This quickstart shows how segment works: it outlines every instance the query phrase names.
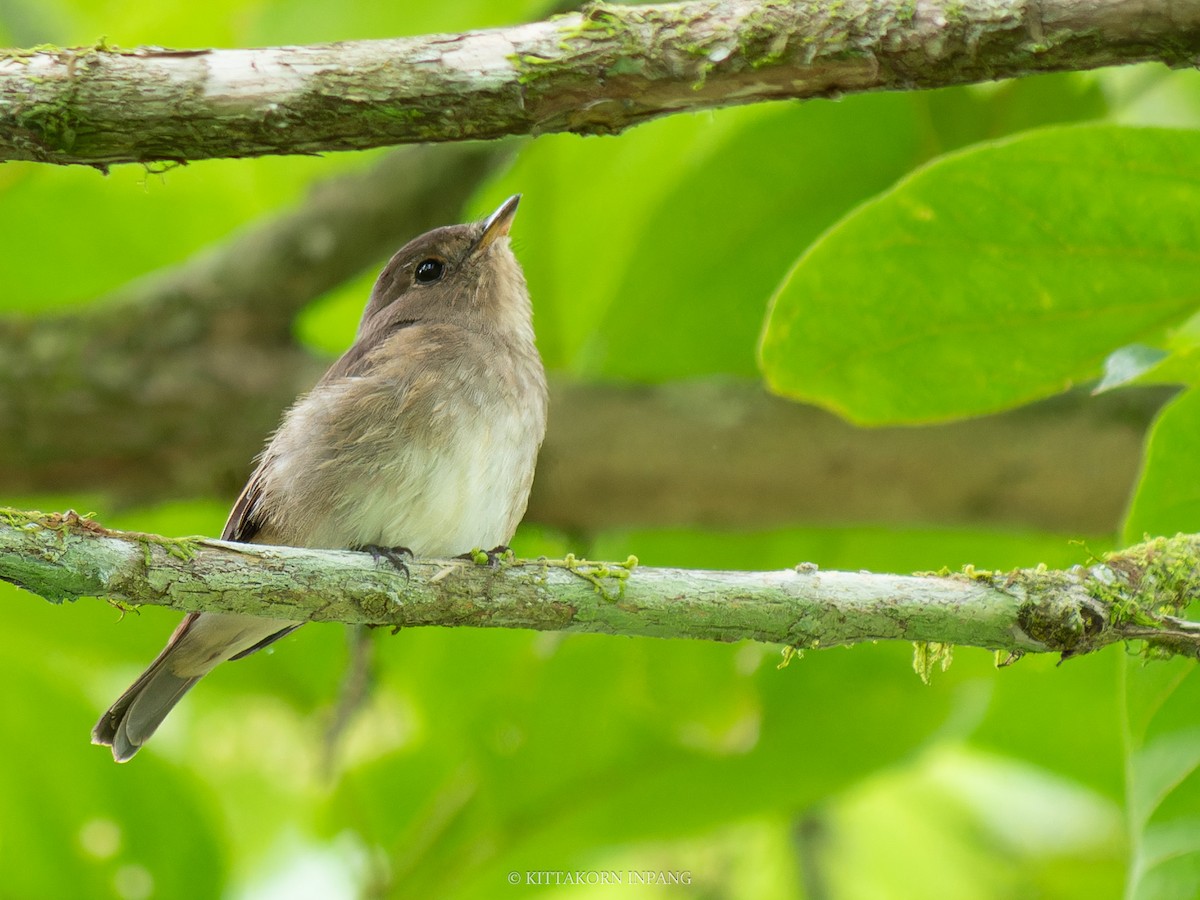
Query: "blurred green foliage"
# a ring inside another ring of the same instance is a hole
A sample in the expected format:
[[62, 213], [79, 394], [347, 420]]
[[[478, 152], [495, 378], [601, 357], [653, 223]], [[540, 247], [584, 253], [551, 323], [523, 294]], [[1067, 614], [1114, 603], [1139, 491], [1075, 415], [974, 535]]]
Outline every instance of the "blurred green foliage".
[[[372, 633], [374, 688], [326, 767], [325, 736], [352, 644], [338, 627], [306, 627], [268, 651], [212, 674], [132, 765], [118, 767], [85, 739], [94, 717], [159, 649], [176, 618], [157, 609], [127, 616], [97, 600], [56, 608], [0, 583], [6, 618], [0, 641], [5, 764], [0, 770], [0, 897], [145, 897], [614, 896], [602, 887], [529, 888], [526, 871], [688, 871], [691, 885], [627, 890], [733, 898], [796, 898], [818, 888], [837, 898], [1188, 897], [1200, 886], [1195, 666], [1146, 662], [1116, 650], [1066, 663], [1031, 658], [997, 671], [989, 654], [964, 650], [927, 688], [911, 673], [911, 648], [892, 645], [810, 652], [781, 671], [774, 648], [461, 630]], [[1197, 77], [1147, 68], [915, 94], [887, 94], [670, 117], [612, 139], [549, 136], [527, 143], [513, 166], [479, 191], [472, 214], [519, 190], [526, 196], [513, 237], [534, 294], [538, 334], [549, 367], [585, 379], [659, 380], [712, 375], [754, 376], [759, 339], [771, 382], [863, 421], [913, 421], [975, 414], [1017, 404], [1099, 374], [1104, 356], [1135, 340], [1168, 353], [1170, 381], [1193, 382], [1196, 135], [1131, 126], [1200, 126]], [[369, 161], [365, 155], [207, 162], [158, 174], [128, 166], [109, 174], [12, 164], [1, 167], [4, 310], [34, 312], [90, 301], [301, 198], [309, 183]], [[1142, 532], [1197, 530], [1195, 392], [1170, 405], [1155, 428], [1129, 521], [1100, 536], [880, 527], [870, 522], [752, 534], [689, 530], [564, 536], [528, 527], [514, 541], [518, 554], [638, 555], [644, 564], [720, 568], [821, 567], [901, 571], [962, 566], [1072, 565]], [[443, 5], [226, 1], [213, 5], [0, 1], [0, 38], [13, 45], [89, 43], [244, 46], [452, 31], [529, 20], [539, 5], [461, 0]], [[154, 510], [112, 510], [96, 497], [4, 498], [27, 506], [93, 508], [107, 524], [177, 535], [219, 532], [225, 503], [184, 497]], [[308, 343], [334, 354], [351, 339], [371, 273], [318, 301], [297, 326]]]

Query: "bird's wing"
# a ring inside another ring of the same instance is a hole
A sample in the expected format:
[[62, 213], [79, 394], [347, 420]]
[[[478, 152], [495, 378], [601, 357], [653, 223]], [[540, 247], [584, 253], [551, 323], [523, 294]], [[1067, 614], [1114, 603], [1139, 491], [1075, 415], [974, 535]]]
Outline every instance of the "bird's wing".
[[249, 543], [262, 528], [264, 523], [258, 509], [262, 491], [259, 474], [260, 470], [256, 469], [241, 492], [231, 511], [221, 536], [223, 540]]

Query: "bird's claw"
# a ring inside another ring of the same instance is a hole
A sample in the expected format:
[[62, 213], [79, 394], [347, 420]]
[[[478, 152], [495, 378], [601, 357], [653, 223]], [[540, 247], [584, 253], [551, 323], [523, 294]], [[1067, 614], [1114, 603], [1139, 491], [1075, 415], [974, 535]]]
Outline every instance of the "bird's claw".
[[395, 569], [408, 579], [411, 574], [405, 558], [413, 559], [413, 552], [405, 547], [386, 547], [378, 545], [370, 544], [354, 548], [360, 551], [370, 553], [374, 562], [378, 564], [381, 559], [385, 560]]
[[497, 569], [505, 556], [512, 554], [511, 547], [502, 544], [490, 550], [475, 549], [470, 552], [462, 554], [456, 558], [463, 559], [474, 562], [479, 565], [486, 565], [490, 568]]

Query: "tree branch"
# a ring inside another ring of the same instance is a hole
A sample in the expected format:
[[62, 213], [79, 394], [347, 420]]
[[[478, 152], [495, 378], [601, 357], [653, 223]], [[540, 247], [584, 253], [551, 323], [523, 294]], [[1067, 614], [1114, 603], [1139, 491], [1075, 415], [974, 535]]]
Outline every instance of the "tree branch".
[[573, 560], [543, 560], [490, 567], [461, 561], [413, 561], [410, 577], [369, 562], [366, 554], [237, 544], [196, 538], [178, 539], [112, 531], [73, 513], [48, 515], [0, 509], [0, 578], [57, 602], [90, 595], [186, 610], [217, 610], [288, 619], [389, 625], [497, 627], [727, 641], [753, 639], [804, 649], [892, 639], [1023, 652], [1059, 652], [1066, 658], [1136, 637], [1160, 652], [1200, 656], [1200, 624], [1176, 619], [1200, 593], [1200, 535], [1158, 539], [1111, 556], [1091, 567], [1056, 573], [1045, 569], [904, 576], [819, 571], [812, 563], [777, 572], [727, 572], [649, 568]]
[[1052, 71], [1077, 70], [1152, 60], [1175, 66], [1191, 65], [1200, 50], [1200, 6], [1190, 3], [1057, 0], [854, 0], [763, 3], [753, 0], [703, 1], [636, 7], [591, 4], [582, 11], [519, 27], [415, 38], [251, 50], [121, 50], [107, 46], [11, 52], [0, 60], [0, 158], [87, 165], [358, 149], [398, 143], [464, 140], [549, 132], [614, 133], [663, 114], [785, 98], [803, 98], [869, 90], [930, 88]]
[[1120, 521], [1137, 474], [1146, 427], [1171, 391], [1158, 389], [1125, 390], [1093, 397], [1080, 390], [999, 415], [920, 428], [860, 429], [827, 412], [768, 395], [759, 385], [720, 379], [650, 386], [582, 385], [552, 382], [550, 428], [539, 463], [527, 519], [581, 534], [614, 528], [709, 527], [766, 529], [803, 524], [882, 523], [1032, 527], [1077, 534], [1111, 533]]
[[[714, 527], [767, 529], [791, 525], [858, 522], [1031, 527], [1077, 534], [1107, 533], [1119, 522], [1137, 472], [1145, 428], [1170, 392], [1157, 389], [1124, 390], [1092, 398], [1081, 390], [997, 416], [923, 428], [859, 429], [821, 410], [770, 396], [757, 384], [718, 378], [652, 386], [581, 384], [552, 379], [550, 428], [541, 455], [527, 520], [575, 533], [593, 534], [608, 528]], [[106, 305], [68, 316], [0, 321], [0, 421], [13, 424], [0, 448], [0, 496], [100, 491], [110, 503], [129, 505], [185, 496], [234, 496], [247, 475], [251, 461], [288, 403], [314, 381], [324, 363], [259, 327], [234, 334], [227, 313], [206, 313], [183, 295], [167, 310], [152, 296], [147, 311]], [[188, 331], [164, 327], [180, 320], [190, 323]], [[145, 335], [121, 322], [150, 328]]]

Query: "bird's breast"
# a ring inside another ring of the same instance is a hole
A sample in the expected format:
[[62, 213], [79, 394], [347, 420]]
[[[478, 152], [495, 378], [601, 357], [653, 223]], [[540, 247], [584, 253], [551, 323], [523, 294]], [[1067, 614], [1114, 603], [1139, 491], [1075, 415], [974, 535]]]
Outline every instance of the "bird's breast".
[[381, 457], [377, 472], [354, 487], [348, 500], [348, 510], [358, 533], [357, 545], [405, 546], [418, 556], [454, 556], [476, 548], [489, 549], [509, 541], [526, 506], [542, 427], [535, 417], [519, 410], [505, 410], [504, 414], [446, 415], [455, 421], [451, 428], [438, 427], [432, 441], [415, 434], [398, 441]]
[[407, 548], [419, 557], [446, 557], [507, 544], [524, 512], [545, 427], [545, 387], [537, 357], [510, 364], [483, 357], [462, 357], [456, 366], [425, 368], [400, 380], [370, 375], [320, 387], [292, 409], [263, 460], [264, 490], [281, 542], [302, 546], [340, 548], [373, 545]]

